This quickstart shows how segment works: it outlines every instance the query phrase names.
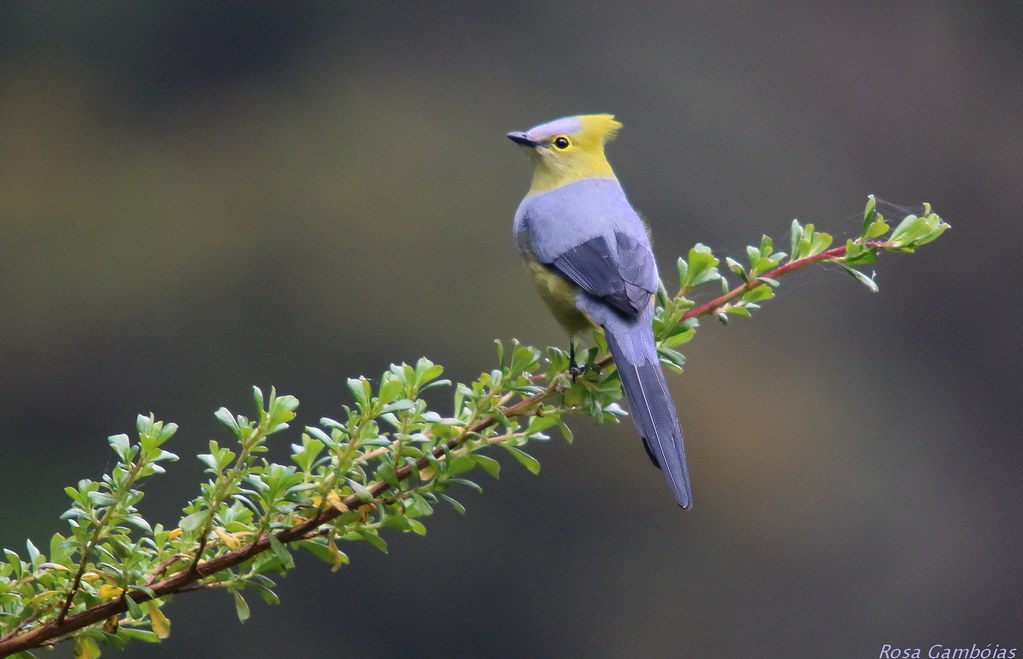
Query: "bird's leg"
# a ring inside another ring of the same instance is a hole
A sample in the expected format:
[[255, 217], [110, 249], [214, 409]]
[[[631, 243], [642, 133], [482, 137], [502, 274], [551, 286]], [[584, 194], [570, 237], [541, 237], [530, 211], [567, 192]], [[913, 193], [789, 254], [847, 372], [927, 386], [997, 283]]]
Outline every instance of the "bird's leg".
[[581, 365], [576, 362], [575, 357], [575, 348], [574, 341], [570, 341], [570, 352], [569, 350], [570, 366], [569, 371], [571, 375], [573, 384], [578, 376], [585, 372], [586, 368], [586, 365]]

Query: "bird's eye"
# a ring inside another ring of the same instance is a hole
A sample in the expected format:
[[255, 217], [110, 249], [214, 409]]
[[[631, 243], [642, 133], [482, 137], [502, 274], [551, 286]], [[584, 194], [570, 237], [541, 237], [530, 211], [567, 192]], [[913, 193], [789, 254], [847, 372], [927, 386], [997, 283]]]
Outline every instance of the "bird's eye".
[[553, 145], [560, 150], [565, 150], [570, 146], [570, 142], [568, 138], [564, 135], [556, 137], [553, 141]]

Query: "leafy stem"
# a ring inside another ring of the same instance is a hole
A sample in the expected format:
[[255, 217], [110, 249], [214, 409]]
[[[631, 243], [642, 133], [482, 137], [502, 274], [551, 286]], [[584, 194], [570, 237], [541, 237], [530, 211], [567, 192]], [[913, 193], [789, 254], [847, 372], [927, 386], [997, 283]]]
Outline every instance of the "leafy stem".
[[[96, 656], [99, 643], [119, 647], [132, 640], [156, 642], [170, 634], [170, 623], [160, 608], [171, 594], [219, 588], [230, 591], [240, 620], [250, 616], [244, 593], [253, 592], [269, 604], [277, 604], [272, 577], [295, 567], [291, 551], [304, 548], [336, 570], [349, 561], [339, 544], [362, 541], [386, 552], [385, 532], [427, 533], [422, 521], [441, 503], [465, 511], [449, 493], [456, 487], [480, 488], [465, 476], [476, 468], [496, 478], [502, 465], [487, 453], [503, 452], [535, 474], [541, 464], [522, 447], [546, 439], [552, 430], [573, 441], [564, 417], [588, 413], [596, 422], [614, 422], [625, 413], [617, 404], [622, 392], [601, 334], [595, 333], [595, 346], [585, 351], [586, 372], [572, 379], [566, 351], [498, 343], [498, 366], [467, 384], [454, 384], [450, 415], [431, 410], [423, 394], [452, 384], [440, 378], [443, 368], [425, 359], [389, 367], [375, 387], [364, 377], [347, 381], [354, 402], [341, 421], [325, 418], [305, 429], [286, 466], [258, 458], [272, 435], [287, 428], [299, 403], [294, 397], [252, 390], [258, 417], [251, 420], [222, 408], [214, 415], [235, 435], [237, 453], [210, 440], [210, 452], [199, 456], [211, 478], [185, 507], [176, 529], [150, 524], [133, 508], [141, 498], [140, 481], [164, 471], [158, 463], [177, 458], [159, 447], [177, 428], [140, 415], [138, 443], [121, 434], [108, 440], [119, 462], [100, 482], [85, 480], [66, 490], [73, 504], [65, 514], [72, 536], [53, 535], [48, 558], [28, 541], [28, 561], [6, 548], [0, 563], [0, 657], [72, 638], [80, 655]], [[696, 245], [678, 263], [678, 294], [659, 289], [653, 327], [662, 364], [679, 372], [685, 359], [677, 349], [694, 337], [700, 317], [748, 316], [773, 295], [781, 277], [817, 263], [837, 263], [874, 291], [876, 282], [857, 268], [876, 261], [881, 251], [910, 252], [940, 236], [949, 227], [926, 206], [891, 229], [869, 198], [860, 235], [833, 248], [831, 236], [793, 221], [789, 253], [776, 252], [769, 236], [747, 248], [748, 264], [727, 257], [723, 264], [705, 245]], [[688, 297], [697, 289], [717, 282], [723, 292], [700, 305]]]

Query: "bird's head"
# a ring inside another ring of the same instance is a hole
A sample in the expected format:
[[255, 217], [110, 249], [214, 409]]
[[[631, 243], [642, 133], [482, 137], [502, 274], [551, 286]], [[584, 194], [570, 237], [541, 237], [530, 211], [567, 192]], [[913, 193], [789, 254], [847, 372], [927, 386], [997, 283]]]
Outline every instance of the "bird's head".
[[539, 194], [585, 178], [616, 178], [604, 154], [604, 144], [615, 137], [622, 124], [609, 114], [597, 114], [566, 117], [539, 125], [523, 132], [510, 132], [507, 137], [525, 149], [534, 165], [533, 180], [530, 194]]

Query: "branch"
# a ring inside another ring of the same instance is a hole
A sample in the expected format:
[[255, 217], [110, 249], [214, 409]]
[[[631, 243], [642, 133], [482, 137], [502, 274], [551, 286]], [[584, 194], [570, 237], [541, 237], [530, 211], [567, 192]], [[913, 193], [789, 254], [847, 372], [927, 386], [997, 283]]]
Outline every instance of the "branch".
[[[161, 448], [177, 428], [140, 415], [136, 443], [121, 434], [108, 440], [119, 462], [101, 481], [84, 480], [67, 490], [73, 505], [64, 515], [72, 529], [70, 536], [53, 535], [49, 560], [29, 541], [29, 561], [6, 549], [6, 563], [0, 561], [0, 657], [73, 638], [78, 654], [95, 655], [100, 643], [121, 647], [131, 639], [155, 642], [169, 634], [169, 622], [160, 610], [168, 596], [200, 589], [227, 588], [234, 595], [240, 620], [249, 616], [241, 590], [250, 589], [269, 603], [277, 603], [270, 576], [293, 568], [292, 547], [304, 548], [337, 569], [348, 562], [337, 541], [365, 541], [384, 550], [382, 528], [424, 534], [423, 518], [440, 502], [465, 510], [447, 493], [452, 486], [479, 487], [463, 476], [477, 467], [496, 478], [501, 464], [483, 453], [501, 448], [535, 474], [540, 464], [520, 448], [529, 442], [548, 439], [544, 432], [555, 428], [570, 442], [573, 436], [561, 417], [586, 413], [600, 423], [619, 419], [620, 382], [605, 367], [612, 363], [598, 333], [586, 360], [592, 367], [575, 380], [570, 376], [568, 355], [554, 347], [542, 352], [514, 342], [509, 353], [498, 343], [499, 368], [454, 388], [454, 411], [448, 418], [430, 410], [422, 395], [450, 382], [438, 379], [444, 369], [425, 359], [389, 368], [375, 390], [366, 378], [348, 380], [355, 407], [344, 407], [346, 421], [322, 419], [319, 426], [307, 426], [299, 444], [292, 444], [291, 466], [273, 464], [260, 457], [270, 436], [288, 428], [298, 404], [296, 398], [253, 390], [258, 416], [253, 421], [221, 408], [215, 416], [236, 436], [239, 454], [211, 440], [209, 453], [199, 456], [211, 478], [186, 508], [176, 528], [148, 524], [133, 507], [142, 496], [137, 483], [164, 472], [159, 463], [177, 458]], [[870, 198], [860, 238], [830, 249], [831, 237], [793, 221], [790, 255], [774, 251], [770, 237], [747, 249], [749, 266], [726, 258], [727, 266], [743, 282], [729, 288], [710, 249], [697, 244], [679, 264], [679, 293], [672, 298], [660, 291], [654, 325], [662, 363], [679, 371], [685, 358], [674, 349], [692, 338], [700, 316], [745, 316], [771, 297], [780, 277], [819, 262], [839, 263], [863, 283], [876, 290], [873, 280], [853, 267], [874, 262], [880, 251], [910, 252], [940, 236], [949, 227], [925, 205], [923, 215], [908, 215], [886, 241], [876, 239], [890, 229]], [[725, 291], [699, 306], [687, 297], [694, 288], [719, 281]]]
[[[815, 254], [791, 261], [768, 271], [761, 276], [733, 288], [724, 294], [691, 309], [683, 314], [683, 319], [705, 316], [717, 315], [727, 304], [740, 297], [745, 293], [761, 286], [770, 285], [765, 279], [779, 279], [785, 275], [810, 265], [824, 261], [837, 261], [845, 257], [848, 248], [844, 245]], [[863, 245], [870, 250], [889, 249], [896, 245], [886, 241], [868, 241]]]
[[[138, 604], [185, 591], [205, 577], [240, 565], [271, 548], [270, 535], [265, 535], [246, 547], [225, 553], [210, 561], [200, 563], [149, 586], [148, 592], [135, 591], [130, 594], [131, 599]], [[41, 646], [48, 640], [55, 639], [126, 612], [129, 607], [123, 597], [94, 607], [72, 616], [59, 615], [57, 619], [36, 628], [29, 632], [0, 640], [0, 657]], [[277, 540], [285, 544], [307, 539], [317, 535], [319, 527], [337, 518], [344, 512], [370, 506], [393, 486], [389, 483], [380, 479], [367, 489], [372, 501], [364, 502], [365, 496], [353, 494], [344, 499], [339, 507], [327, 508], [308, 520], [275, 534]], [[431, 457], [438, 459], [498, 422], [498, 415], [493, 415], [476, 422], [457, 437], [432, 450]], [[524, 413], [551, 395], [549, 389], [501, 409], [501, 414], [506, 417], [513, 417]], [[407, 465], [394, 472], [398, 481], [405, 481], [417, 471], [429, 466], [430, 460], [423, 456], [412, 465]]]

